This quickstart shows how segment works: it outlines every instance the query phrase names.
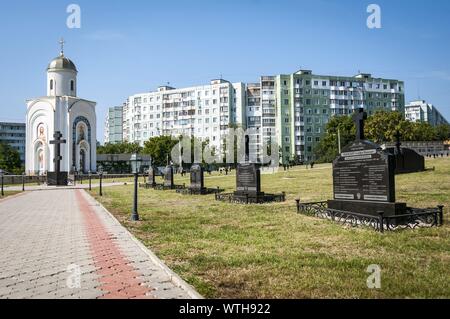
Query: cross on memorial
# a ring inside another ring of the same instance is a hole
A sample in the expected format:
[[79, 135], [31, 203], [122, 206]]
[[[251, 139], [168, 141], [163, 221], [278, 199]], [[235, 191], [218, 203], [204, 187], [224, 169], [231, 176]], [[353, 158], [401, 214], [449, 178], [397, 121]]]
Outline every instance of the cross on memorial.
[[249, 148], [250, 140], [250, 139], [248, 135], [246, 135], [245, 138], [245, 163], [248, 163], [250, 159], [249, 155], [250, 151], [250, 146]]
[[367, 113], [363, 111], [365, 110], [362, 108], [360, 108], [356, 110], [354, 115], [353, 116], [353, 121], [355, 122], [356, 128], [356, 140], [358, 141], [365, 140], [364, 129], [364, 122], [367, 118]]
[[396, 141], [396, 148], [399, 154], [401, 151], [401, 135], [399, 130], [397, 130], [395, 135]]
[[53, 135], [54, 139], [53, 141], [50, 141], [50, 144], [54, 145], [55, 149], [55, 155], [54, 159], [55, 167], [55, 172], [57, 176], [59, 175], [60, 171], [60, 161], [62, 160], [61, 151], [60, 146], [61, 148], [61, 144], [65, 144], [66, 142], [66, 140], [62, 140], [63, 134], [62, 136], [61, 132], [58, 131]]

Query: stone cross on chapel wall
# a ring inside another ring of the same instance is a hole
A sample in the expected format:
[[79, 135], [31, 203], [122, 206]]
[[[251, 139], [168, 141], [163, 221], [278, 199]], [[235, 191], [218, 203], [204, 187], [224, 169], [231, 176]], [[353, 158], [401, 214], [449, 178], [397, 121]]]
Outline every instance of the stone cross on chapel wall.
[[60, 146], [61, 148], [61, 144], [65, 144], [66, 142], [66, 140], [62, 140], [63, 135], [58, 131], [56, 131], [54, 135], [53, 134], [54, 140], [49, 142], [51, 143], [50, 144], [54, 145], [55, 149], [55, 155], [54, 159], [55, 169], [55, 173], [57, 173], [57, 177], [60, 172], [60, 161], [62, 160], [61, 151]]
[[353, 116], [353, 121], [355, 122], [356, 126], [356, 140], [358, 141], [363, 140], [365, 139], [364, 130], [364, 122], [367, 118], [367, 114], [364, 110], [363, 108], [358, 108], [360, 109], [355, 110], [355, 114]]

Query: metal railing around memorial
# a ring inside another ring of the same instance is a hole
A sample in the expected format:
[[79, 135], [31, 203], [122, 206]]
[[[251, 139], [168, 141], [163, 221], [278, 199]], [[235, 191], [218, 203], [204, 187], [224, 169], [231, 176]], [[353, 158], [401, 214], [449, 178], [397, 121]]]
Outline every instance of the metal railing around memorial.
[[273, 202], [284, 202], [286, 199], [286, 193], [284, 192], [280, 194], [271, 194], [265, 193], [261, 195], [253, 197], [246, 195], [237, 195], [233, 193], [215, 193], [215, 200], [218, 201], [233, 203], [238, 204], [261, 204]]
[[444, 225], [443, 206], [439, 206], [435, 208], [428, 208], [424, 209], [416, 208], [407, 208], [408, 213], [403, 215], [391, 216], [385, 216], [382, 212], [377, 216], [362, 214], [353, 212], [343, 211], [328, 208], [327, 202], [322, 202], [302, 203], [297, 199], [297, 213], [329, 220], [346, 226], [355, 227], [364, 227], [371, 228], [379, 232], [390, 231], [395, 231], [407, 229], [413, 229], [425, 227], [438, 227]]

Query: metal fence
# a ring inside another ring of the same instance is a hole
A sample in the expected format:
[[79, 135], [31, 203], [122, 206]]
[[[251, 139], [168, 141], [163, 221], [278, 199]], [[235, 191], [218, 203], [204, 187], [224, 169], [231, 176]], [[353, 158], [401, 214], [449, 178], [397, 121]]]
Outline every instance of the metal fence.
[[218, 201], [233, 203], [238, 204], [261, 204], [273, 202], [284, 202], [286, 198], [286, 194], [284, 192], [280, 194], [269, 194], [265, 193], [257, 196], [256, 197], [252, 197], [248, 195], [237, 195], [233, 193], [215, 193], [215, 200]]
[[439, 206], [435, 208], [420, 209], [418, 208], [407, 208], [408, 214], [392, 216], [386, 216], [382, 213], [377, 216], [362, 214], [353, 212], [343, 211], [328, 208], [327, 202], [322, 202], [302, 203], [297, 199], [297, 213], [329, 220], [346, 226], [355, 227], [368, 227], [380, 232], [389, 231], [394, 231], [408, 229], [414, 229], [424, 227], [438, 227], [444, 225], [444, 219], [443, 212], [444, 206]]

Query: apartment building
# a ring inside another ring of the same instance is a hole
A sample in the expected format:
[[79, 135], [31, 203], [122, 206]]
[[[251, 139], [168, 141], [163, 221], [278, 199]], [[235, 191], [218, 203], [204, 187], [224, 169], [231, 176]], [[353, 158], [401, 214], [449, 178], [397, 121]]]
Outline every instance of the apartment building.
[[117, 107], [112, 107], [108, 110], [105, 121], [104, 143], [119, 143], [123, 141], [123, 106], [115, 106]]
[[139, 142], [141, 145], [150, 138], [163, 135], [172, 136], [194, 136], [204, 141], [209, 141], [210, 145], [220, 152], [229, 128], [239, 124], [245, 125], [245, 85], [241, 83], [231, 83], [223, 79], [211, 80], [209, 85], [200, 86], [178, 89], [168, 86], [159, 87], [157, 91], [130, 96], [124, 105], [123, 136], [126, 141]]
[[292, 161], [310, 162], [315, 160], [313, 151], [325, 132], [327, 123], [332, 116], [341, 116], [351, 114], [355, 108], [364, 107], [369, 115], [379, 109], [404, 112], [405, 107], [404, 94], [404, 83], [399, 80], [375, 78], [370, 74], [361, 73], [353, 77], [341, 76], [315, 75], [309, 70], [300, 70], [292, 74], [283, 74], [272, 76], [262, 76], [257, 83], [231, 83], [223, 79], [211, 81], [209, 85], [178, 89], [168, 86], [161, 86], [157, 91], [130, 96], [123, 107], [123, 140], [136, 141], [142, 144], [152, 137], [163, 135], [177, 136], [182, 135], [194, 136], [207, 141], [219, 151], [222, 147], [229, 127], [240, 127], [251, 130], [250, 139], [250, 151], [261, 158], [264, 142], [268, 144], [277, 141], [280, 151], [282, 164]]
[[0, 142], [8, 144], [19, 152], [21, 161], [24, 163], [25, 161], [25, 156], [26, 134], [26, 127], [25, 123], [16, 123], [0, 122]]
[[434, 105], [430, 104], [423, 100], [419, 100], [417, 101], [413, 101], [409, 103], [409, 104], [405, 106], [405, 118], [413, 122], [424, 122], [428, 123], [433, 126], [438, 126], [442, 124], [448, 124], [448, 121], [444, 117]]
[[374, 78], [369, 74], [359, 74], [353, 77], [315, 75], [309, 70], [300, 70], [292, 74], [276, 76], [275, 90], [277, 108], [276, 121], [276, 133], [282, 156], [283, 163], [295, 160], [306, 162], [314, 161], [314, 148], [320, 141], [325, 132], [327, 124], [331, 116], [339, 116], [351, 114], [357, 108], [365, 108], [369, 115], [379, 109], [404, 112], [404, 82], [396, 80]]

